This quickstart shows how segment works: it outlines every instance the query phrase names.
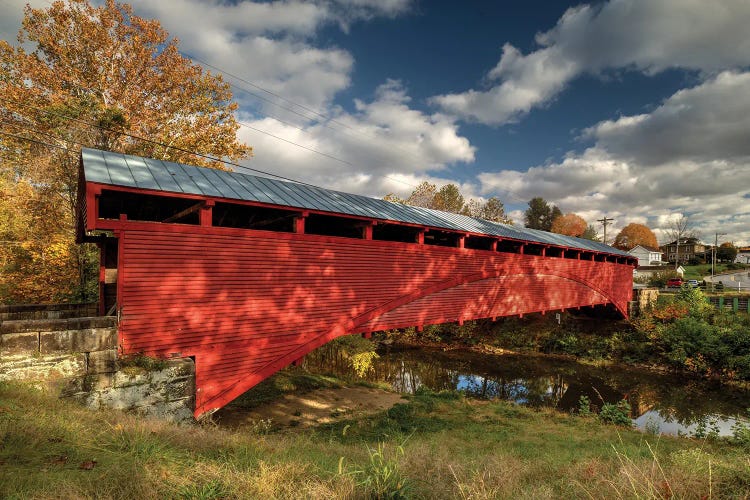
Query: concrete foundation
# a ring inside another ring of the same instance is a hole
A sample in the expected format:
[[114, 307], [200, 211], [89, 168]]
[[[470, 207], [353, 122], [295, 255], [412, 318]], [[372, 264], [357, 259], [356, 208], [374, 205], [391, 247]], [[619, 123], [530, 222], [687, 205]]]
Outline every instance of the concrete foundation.
[[117, 326], [115, 317], [63, 317], [88, 308], [65, 305], [62, 309], [44, 311], [43, 306], [0, 306], [0, 381], [18, 380], [37, 382], [48, 387], [62, 397], [74, 399], [93, 409], [112, 408], [178, 422], [192, 422], [195, 397], [195, 368], [193, 360], [189, 358], [158, 360], [140, 357], [119, 358], [117, 352]]

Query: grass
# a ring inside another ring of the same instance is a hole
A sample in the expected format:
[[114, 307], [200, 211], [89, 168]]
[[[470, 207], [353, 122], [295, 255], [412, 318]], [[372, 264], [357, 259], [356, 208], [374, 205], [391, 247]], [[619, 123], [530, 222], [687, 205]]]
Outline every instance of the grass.
[[[0, 498], [205, 498], [510, 498], [740, 498], [750, 496], [750, 460], [747, 449], [717, 441], [648, 436], [631, 430], [599, 424], [594, 417], [579, 417], [548, 411], [534, 411], [503, 402], [471, 401], [455, 393], [422, 392], [387, 411], [324, 426], [304, 433], [282, 431], [259, 435], [246, 429], [228, 430], [211, 425], [181, 426], [144, 419], [114, 411], [89, 411], [24, 385], [0, 382]], [[285, 386], [283, 372], [271, 385]]]
[[[685, 270], [684, 279], [696, 279], [700, 281], [706, 276], [711, 276], [711, 264], [710, 264], [688, 265], [682, 265]], [[717, 263], [714, 268], [714, 274], [721, 274], [727, 272], [733, 272], [742, 271], [742, 269], [728, 269], [729, 264]]]

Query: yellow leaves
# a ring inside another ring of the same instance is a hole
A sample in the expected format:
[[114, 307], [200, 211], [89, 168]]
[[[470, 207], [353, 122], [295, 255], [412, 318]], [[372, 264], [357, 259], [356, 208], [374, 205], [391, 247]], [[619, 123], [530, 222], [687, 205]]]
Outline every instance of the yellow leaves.
[[[189, 151], [236, 161], [251, 154], [252, 149], [237, 140], [236, 104], [228, 84], [180, 55], [177, 45], [157, 21], [136, 17], [129, 6], [108, 0], [101, 6], [92, 6], [88, 0], [62, 0], [41, 9], [26, 8], [19, 39], [33, 50], [0, 41], [0, 131], [38, 141], [23, 141], [0, 135], [0, 177], [4, 199], [0, 200], [0, 236], [9, 243], [0, 246], [0, 300], [33, 301], [59, 300], [80, 289], [85, 269], [84, 251], [73, 244], [74, 209], [77, 185], [78, 155], [81, 145], [181, 162], [221, 168], [221, 164], [184, 152]], [[74, 152], [51, 148], [37, 143], [48, 143]], [[159, 142], [179, 149], [159, 146]]]

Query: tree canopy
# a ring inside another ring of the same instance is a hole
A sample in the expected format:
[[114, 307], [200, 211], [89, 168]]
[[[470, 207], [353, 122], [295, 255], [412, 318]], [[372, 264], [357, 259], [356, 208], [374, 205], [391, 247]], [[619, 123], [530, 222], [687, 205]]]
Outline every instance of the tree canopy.
[[569, 213], [555, 218], [552, 223], [551, 232], [576, 237], [580, 237], [587, 230], [587, 223], [583, 218], [573, 213]]
[[548, 231], [552, 230], [552, 221], [563, 214], [558, 207], [554, 205], [550, 205], [543, 197], [536, 197], [529, 201], [529, 207], [524, 214], [524, 219], [525, 227], [533, 229]]
[[408, 205], [417, 206], [481, 218], [490, 221], [508, 224], [514, 223], [505, 213], [504, 204], [496, 197], [491, 197], [483, 203], [475, 199], [471, 199], [467, 202], [457, 186], [453, 184], [444, 185], [438, 190], [436, 185], [425, 181], [415, 188], [413, 192], [404, 200], [392, 193], [384, 196], [384, 200]]
[[[0, 301], [62, 300], [74, 293], [82, 294], [85, 265], [92, 252], [74, 245], [73, 230], [79, 151], [84, 146], [220, 168], [222, 163], [189, 153], [193, 152], [236, 161], [251, 154], [251, 148], [239, 142], [236, 133], [239, 126], [234, 116], [236, 107], [228, 84], [180, 55], [176, 41], [156, 21], [137, 17], [129, 6], [109, 0], [96, 8], [84, 0], [55, 1], [46, 9], [26, 8], [16, 47], [0, 40], [0, 117], [3, 123], [0, 132], [0, 173], [2, 196], [0, 203], [0, 232], [3, 236], [0, 253]], [[44, 284], [55, 274], [62, 277], [63, 283]], [[52, 265], [57, 273], [44, 271]]]
[[615, 238], [613, 246], [618, 249], [629, 250], [639, 245], [654, 249], [658, 248], [657, 238], [650, 228], [640, 223], [630, 223], [619, 232]]
[[716, 253], [716, 258], [721, 261], [728, 262], [734, 262], [738, 254], [738, 250], [733, 243], [729, 242], [724, 242], [717, 248]]

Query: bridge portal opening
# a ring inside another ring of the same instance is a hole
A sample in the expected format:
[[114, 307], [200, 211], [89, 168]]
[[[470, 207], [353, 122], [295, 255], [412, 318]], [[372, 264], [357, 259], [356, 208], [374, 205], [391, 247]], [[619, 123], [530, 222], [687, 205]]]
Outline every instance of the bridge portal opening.
[[212, 210], [212, 225], [219, 227], [224, 227], [244, 229], [255, 229], [282, 232], [293, 232], [293, 218], [299, 214], [291, 211], [237, 204], [217, 202]]
[[119, 219], [121, 215], [126, 215], [128, 220], [152, 222], [168, 222], [195, 225], [199, 225], [199, 209], [203, 203], [196, 200], [164, 196], [159, 196], [110, 190], [102, 190], [99, 200], [99, 219]]

